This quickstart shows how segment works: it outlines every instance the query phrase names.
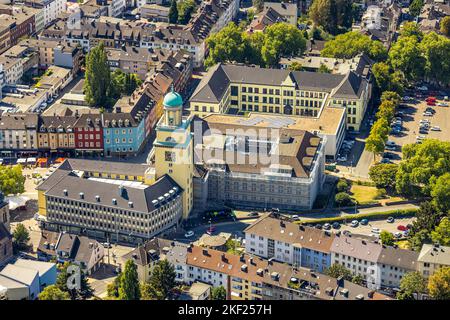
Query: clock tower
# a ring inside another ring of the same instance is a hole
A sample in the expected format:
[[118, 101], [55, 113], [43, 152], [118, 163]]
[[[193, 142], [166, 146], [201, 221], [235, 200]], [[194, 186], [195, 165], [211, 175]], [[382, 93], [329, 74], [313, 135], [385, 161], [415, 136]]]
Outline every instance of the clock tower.
[[156, 127], [156, 139], [154, 143], [155, 165], [155, 178], [157, 179], [166, 174], [176, 181], [179, 186], [183, 189], [183, 220], [188, 218], [193, 206], [193, 143], [192, 134], [190, 131], [190, 119], [182, 119], [183, 101], [181, 95], [175, 92], [172, 87], [172, 91], [165, 95], [163, 102], [164, 112]]

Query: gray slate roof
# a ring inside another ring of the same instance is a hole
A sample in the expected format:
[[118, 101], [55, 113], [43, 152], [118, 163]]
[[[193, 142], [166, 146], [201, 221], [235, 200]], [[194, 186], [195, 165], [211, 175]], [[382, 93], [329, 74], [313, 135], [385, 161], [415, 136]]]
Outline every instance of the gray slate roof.
[[299, 71], [253, 67], [240, 65], [226, 64], [219, 63], [209, 69], [192, 95], [190, 102], [219, 102], [224, 95], [230, 83], [254, 84], [280, 86], [289, 76], [295, 84], [296, 89], [334, 93], [332, 95], [341, 98], [359, 98], [364, 88], [363, 83], [363, 78], [354, 72], [350, 72], [346, 75]]

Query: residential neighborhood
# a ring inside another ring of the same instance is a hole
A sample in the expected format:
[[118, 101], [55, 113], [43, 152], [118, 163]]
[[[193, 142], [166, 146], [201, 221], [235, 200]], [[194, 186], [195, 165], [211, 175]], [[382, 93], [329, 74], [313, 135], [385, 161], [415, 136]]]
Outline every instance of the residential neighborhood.
[[2, 304], [9, 300], [92, 300], [149, 302], [163, 300], [182, 306], [177, 315], [202, 314], [189, 300], [218, 301], [232, 305], [249, 299], [270, 307], [271, 301], [284, 300], [298, 309], [299, 303], [336, 301], [420, 301], [421, 305], [450, 298], [450, 0], [288, 0], [276, 1], [246, 0], [111, 0], [7, 0], [0, 2], [0, 298]]

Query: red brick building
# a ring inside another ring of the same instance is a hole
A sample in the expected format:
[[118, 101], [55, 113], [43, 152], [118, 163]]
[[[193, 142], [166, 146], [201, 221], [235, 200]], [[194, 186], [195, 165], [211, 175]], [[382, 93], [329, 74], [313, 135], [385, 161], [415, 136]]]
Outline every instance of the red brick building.
[[76, 150], [77, 154], [90, 153], [94, 153], [99, 154], [103, 152], [103, 137], [102, 118], [102, 114], [84, 114], [79, 117], [74, 126]]

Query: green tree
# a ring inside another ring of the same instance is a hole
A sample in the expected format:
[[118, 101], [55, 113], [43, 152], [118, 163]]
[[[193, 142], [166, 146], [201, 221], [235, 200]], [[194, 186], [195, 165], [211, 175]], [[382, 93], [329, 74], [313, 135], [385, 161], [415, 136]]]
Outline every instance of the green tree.
[[311, 5], [308, 12], [309, 13], [309, 17], [313, 20], [314, 24], [322, 27], [328, 32], [332, 34], [336, 34], [338, 27], [337, 11], [338, 11], [335, 0], [314, 0]]
[[435, 229], [435, 230], [431, 232], [431, 236], [433, 243], [438, 243], [443, 246], [449, 246], [450, 244], [450, 221], [448, 217], [446, 217], [441, 220], [439, 224]]
[[358, 274], [359, 275], [353, 275], [353, 278], [352, 276], [351, 282], [355, 283], [355, 284], [363, 286], [365, 281], [364, 277]]
[[431, 232], [438, 224], [441, 219], [442, 214], [435, 206], [432, 202], [421, 202], [419, 209], [416, 214], [416, 218], [413, 224], [412, 232], [415, 233], [424, 230]]
[[297, 62], [293, 62], [289, 65], [288, 69], [292, 71], [302, 71], [303, 69], [303, 67], [301, 63]]
[[361, 53], [366, 53], [372, 60], [379, 61], [386, 59], [387, 55], [387, 50], [380, 41], [372, 40], [367, 36], [355, 31], [351, 31], [344, 34], [339, 35], [334, 39], [326, 42], [324, 48], [321, 52], [321, 56], [343, 59], [350, 59]]
[[0, 190], [4, 195], [15, 194], [19, 194], [24, 192], [25, 190], [24, 188], [25, 178], [22, 173], [22, 169], [20, 165], [16, 165], [12, 167], [6, 166], [0, 166]]
[[411, 272], [405, 274], [402, 278], [400, 282], [400, 290], [397, 294], [397, 299], [402, 300], [414, 300], [414, 294], [426, 293], [427, 289], [427, 283], [425, 279], [419, 272], [415, 271]]
[[411, 16], [415, 17], [419, 16], [424, 5], [424, 0], [412, 0], [409, 7], [409, 12]]
[[183, 0], [178, 2], [178, 7], [177, 5], [178, 13], [178, 23], [183, 24], [188, 24], [194, 11], [196, 7], [196, 4], [194, 0]]
[[448, 37], [450, 37], [450, 16], [445, 16], [445, 17], [441, 19], [440, 24], [440, 32], [444, 35]]
[[385, 147], [385, 139], [380, 135], [371, 133], [367, 139], [366, 140], [365, 145], [365, 149], [370, 152], [373, 153], [375, 160], [375, 155], [383, 152]]
[[413, 234], [412, 234], [408, 240], [410, 246], [412, 250], [419, 252], [424, 244], [432, 242], [431, 241], [431, 236], [429, 231], [427, 230], [421, 230], [417, 232]]
[[72, 300], [79, 299], [86, 299], [92, 295], [92, 289], [89, 285], [85, 275], [82, 271], [81, 276], [81, 288], [69, 289], [67, 285], [69, 281], [69, 277], [73, 274], [68, 271], [68, 267], [72, 265], [70, 262], [65, 262], [59, 269], [59, 274], [58, 274], [55, 286], [60, 290], [69, 294]]
[[121, 273], [116, 277], [114, 278], [113, 282], [109, 283], [107, 286], [107, 294], [108, 298], [114, 299], [118, 299], [119, 297], [119, 289], [122, 273]]
[[335, 263], [332, 265], [327, 269], [326, 269], [324, 273], [329, 276], [335, 278], [343, 277], [345, 280], [350, 281], [352, 280], [353, 276], [350, 270], [349, 270], [344, 266], [340, 264]]
[[110, 102], [108, 95], [110, 88], [110, 77], [111, 79], [110, 70], [107, 61], [107, 57], [103, 42], [96, 46], [97, 47], [92, 48], [86, 57], [86, 68], [84, 85], [85, 99], [90, 106], [101, 107], [109, 106]]
[[431, 297], [436, 300], [450, 300], [450, 267], [446, 266], [437, 270], [434, 274], [430, 276], [428, 284], [428, 290]]
[[45, 287], [43, 291], [38, 295], [38, 299], [41, 300], [70, 300], [70, 296], [68, 292], [65, 292], [60, 289], [55, 285], [52, 285]]
[[450, 173], [445, 173], [437, 179], [435, 183], [432, 187], [431, 194], [434, 203], [438, 209], [445, 213], [448, 213], [450, 209]]
[[396, 174], [398, 169], [398, 165], [389, 163], [385, 164], [380, 163], [370, 167], [369, 171], [369, 175], [371, 179], [375, 184], [377, 188], [395, 188], [395, 182]]
[[397, 92], [391, 91], [384, 91], [381, 96], [381, 100], [382, 102], [389, 101], [394, 103], [395, 105], [395, 107], [397, 107], [401, 101], [401, 97]]
[[380, 239], [383, 245], [392, 246], [394, 243], [394, 237], [392, 233], [385, 230], [382, 230], [380, 234]]
[[414, 37], [419, 41], [421, 41], [423, 37], [423, 33], [420, 29], [420, 26], [415, 22], [406, 22], [402, 27], [400, 31], [400, 36], [403, 37]]
[[353, 202], [349, 194], [345, 192], [340, 192], [335, 195], [335, 202], [338, 206], [342, 206], [351, 205]]
[[336, 186], [338, 192], [345, 192], [349, 191], [349, 186], [348, 182], [344, 179], [339, 179], [339, 180]]
[[264, 0], [252, 0], [252, 5], [259, 11], [261, 11], [264, 7]]
[[30, 237], [29, 233], [25, 226], [21, 223], [19, 223], [13, 232], [13, 236], [14, 246], [18, 250], [23, 250], [27, 248]]
[[408, 37], [400, 37], [398, 41], [393, 44], [389, 52], [389, 62], [393, 69], [401, 71], [405, 76], [406, 79], [410, 81], [419, 79], [424, 76], [425, 70], [425, 66], [426, 60], [419, 45], [420, 43], [418, 39], [413, 36]]
[[353, 5], [352, 7], [353, 1], [351, 0], [335, 0], [336, 2], [337, 20], [337, 26], [341, 28], [350, 29], [352, 26], [354, 14], [353, 9]]
[[219, 62], [245, 62], [245, 53], [247, 52], [249, 44], [248, 42], [248, 38], [243, 35], [243, 30], [237, 26], [232, 21], [218, 32], [211, 35], [207, 38], [206, 42], [209, 49], [209, 54], [205, 62], [205, 67], [210, 67]]
[[211, 300], [226, 300], [226, 291], [224, 287], [222, 286], [218, 286], [220, 287], [213, 287], [211, 291]]
[[169, 11], [169, 23], [176, 24], [178, 21], [178, 17], [179, 19], [177, 4], [176, 0], [172, 0]]
[[420, 48], [426, 60], [425, 67], [425, 75], [428, 79], [436, 81], [442, 84], [443, 86], [447, 86], [450, 82], [450, 55], [448, 54], [450, 51], [450, 39], [432, 32], [424, 36], [420, 44]]
[[140, 300], [140, 289], [136, 264], [132, 260], [128, 260], [125, 265], [122, 276], [120, 277], [118, 291], [118, 298], [121, 300]]
[[[395, 116], [396, 104], [392, 101], [386, 100], [388, 101], [382, 101], [376, 114], [377, 119], [385, 119], [389, 124]], [[384, 128], [388, 128], [388, 126], [383, 126]]]
[[411, 144], [402, 146], [403, 159], [400, 163], [396, 178], [396, 189], [398, 193], [408, 196], [430, 196], [432, 188], [438, 178], [448, 172], [450, 172], [450, 142], [433, 139], [427, 139], [421, 144]]
[[330, 73], [333, 71], [324, 64], [321, 64], [318, 70], [319, 73]]
[[[160, 300], [169, 298], [176, 284], [175, 282], [176, 274], [173, 265], [169, 261], [165, 260], [158, 261], [153, 270], [149, 282], [150, 288], [157, 297]], [[149, 294], [150, 296], [153, 294]]]
[[267, 66], [272, 66], [277, 65], [281, 56], [291, 56], [300, 55], [306, 50], [306, 41], [303, 37], [302, 33], [295, 26], [285, 23], [276, 23], [266, 28], [264, 32], [265, 37], [261, 52], [263, 60]]

